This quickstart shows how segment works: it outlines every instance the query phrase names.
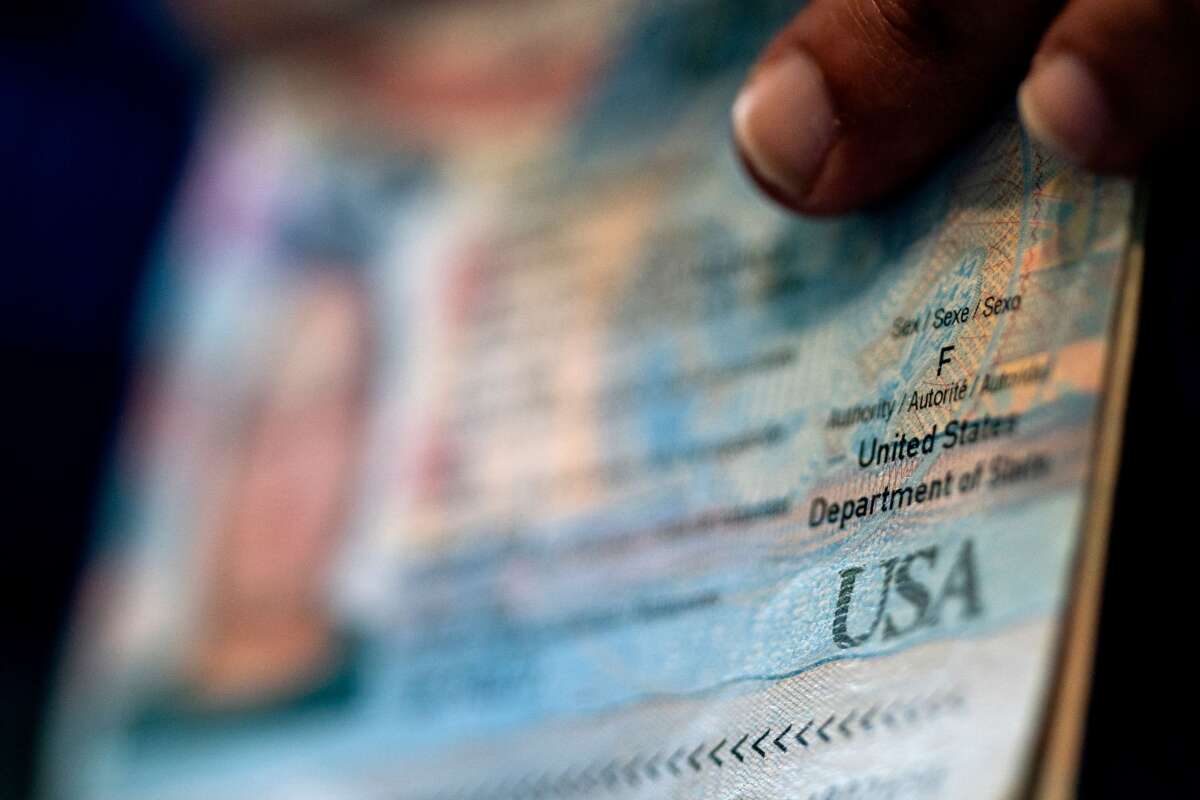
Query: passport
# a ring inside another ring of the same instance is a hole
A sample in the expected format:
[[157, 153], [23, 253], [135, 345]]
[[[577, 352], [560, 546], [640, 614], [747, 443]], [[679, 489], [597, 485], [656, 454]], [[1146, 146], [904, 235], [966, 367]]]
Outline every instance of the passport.
[[1141, 205], [1133, 181], [1087, 175], [1036, 146], [1008, 109], [909, 193], [867, 213], [830, 221], [803, 220], [773, 208], [745, 179], [730, 145], [728, 110], [749, 65], [793, 3], [715, 1], [427, 4], [376, 12], [330, 34], [320, 47], [287, 47], [227, 66], [144, 294], [140, 364], [62, 671], [42, 761], [43, 796], [91, 798], [996, 797], [1069, 795], [1077, 756], [1139, 286]]

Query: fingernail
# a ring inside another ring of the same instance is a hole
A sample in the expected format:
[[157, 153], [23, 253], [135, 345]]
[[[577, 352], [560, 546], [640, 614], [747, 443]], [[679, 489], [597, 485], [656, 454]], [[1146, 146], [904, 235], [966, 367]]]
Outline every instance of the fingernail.
[[758, 177], [786, 195], [800, 200], [806, 196], [817, 178], [834, 138], [835, 120], [824, 77], [815, 61], [806, 53], [796, 50], [765, 65], [753, 75], [734, 103], [732, 114], [735, 137], [744, 157]]
[[1102, 149], [1112, 132], [1112, 114], [1106, 97], [1095, 75], [1082, 59], [1067, 53], [1059, 53], [1039, 61], [1019, 89], [1018, 106], [1023, 123], [1030, 135], [1061, 156], [1080, 164], [1089, 163]]

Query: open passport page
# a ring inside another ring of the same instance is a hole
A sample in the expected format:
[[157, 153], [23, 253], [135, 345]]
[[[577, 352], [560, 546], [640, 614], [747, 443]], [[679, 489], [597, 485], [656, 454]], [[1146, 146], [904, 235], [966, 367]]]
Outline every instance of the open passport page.
[[747, 181], [730, 143], [729, 107], [752, 59], [796, 3], [705, 0], [415, 3], [377, 11], [328, 34], [228, 66], [144, 292], [141, 357], [45, 741], [41, 785], [45, 798], [1000, 798], [1070, 794], [1079, 744], [1141, 264], [1134, 183], [1084, 174], [1033, 145], [1010, 112], [966, 142], [940, 170], [885, 207], [855, 217], [813, 222], [776, 210]]

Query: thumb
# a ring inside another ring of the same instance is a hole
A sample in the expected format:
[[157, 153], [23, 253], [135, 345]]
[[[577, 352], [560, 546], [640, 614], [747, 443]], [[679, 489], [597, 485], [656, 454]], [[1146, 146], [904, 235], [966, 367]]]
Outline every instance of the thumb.
[[1004, 96], [1011, 96], [1058, 4], [1035, 0], [814, 0], [774, 39], [752, 71], [732, 111], [738, 149], [750, 173], [767, 192], [787, 206], [807, 214], [843, 213], [884, 197], [929, 166], [946, 147], [984, 119]]

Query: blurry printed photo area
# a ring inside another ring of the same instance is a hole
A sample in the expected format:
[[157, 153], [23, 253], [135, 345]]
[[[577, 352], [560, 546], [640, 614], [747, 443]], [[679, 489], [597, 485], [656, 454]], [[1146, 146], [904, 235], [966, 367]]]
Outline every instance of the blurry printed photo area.
[[[355, 620], [377, 616], [387, 571], [369, 562], [383, 538], [384, 550], [437, 552], [448, 523], [527, 501], [504, 495], [545, 453], [490, 446], [483, 493], [458, 474], [469, 444], [453, 422], [486, 397], [456, 396], [476, 365], [453, 357], [496, 310], [489, 277], [522, 241], [559, 238], [568, 257], [581, 247], [621, 258], [645, 226], [636, 216], [649, 175], [604, 199], [611, 221], [595, 227], [589, 198], [570, 198], [572, 227], [551, 231], [519, 216], [510, 204], [560, 180], [546, 169], [565, 166], [579, 155], [568, 149], [580, 114], [598, 101], [593, 83], [629, 54], [612, 49], [639, 15], [622, 2], [571, 4], [508, 0], [503, 2], [399, 3], [382, 10], [347, 3], [295, 8], [290, 4], [178, 3], [178, 20], [216, 63], [210, 101], [142, 301], [143, 338], [118, 461], [106, 534], [135, 542], [137, 558], [123, 562], [119, 546], [88, 577], [85, 639], [103, 631], [114, 674], [139, 673], [131, 730], [146, 741], [212, 735], [354, 700], [363, 634]], [[710, 27], [680, 33], [666, 57], [704, 56], [725, 31], [719, 14]], [[599, 491], [573, 486], [541, 499], [560, 511], [582, 506]], [[590, 379], [566, 368], [552, 383], [565, 398], [592, 388]], [[591, 409], [584, 404], [554, 423], [576, 441]], [[509, 341], [496, 341], [488, 357], [499, 363], [523, 358]], [[560, 464], [591, 453], [587, 447], [558, 453]], [[684, 64], [651, 64], [669, 74]], [[632, 177], [618, 169], [614, 186]]]

